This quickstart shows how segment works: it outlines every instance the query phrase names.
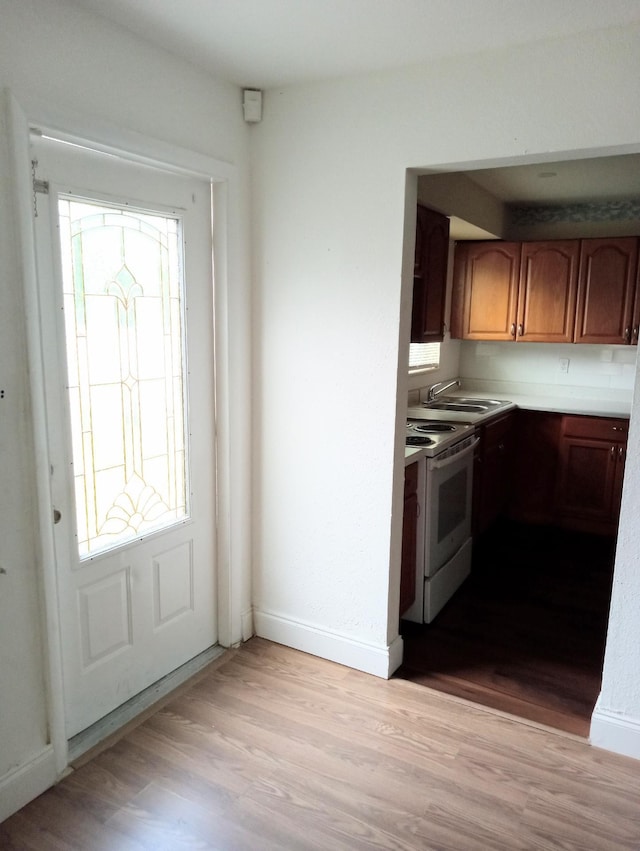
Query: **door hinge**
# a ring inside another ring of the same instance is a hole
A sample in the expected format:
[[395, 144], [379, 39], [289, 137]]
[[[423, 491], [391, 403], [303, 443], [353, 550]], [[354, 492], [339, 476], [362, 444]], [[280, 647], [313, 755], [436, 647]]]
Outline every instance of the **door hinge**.
[[37, 198], [37, 194], [49, 194], [49, 185], [48, 181], [37, 178], [36, 171], [38, 164], [38, 159], [31, 159], [32, 173], [33, 208], [35, 217], [38, 217]]

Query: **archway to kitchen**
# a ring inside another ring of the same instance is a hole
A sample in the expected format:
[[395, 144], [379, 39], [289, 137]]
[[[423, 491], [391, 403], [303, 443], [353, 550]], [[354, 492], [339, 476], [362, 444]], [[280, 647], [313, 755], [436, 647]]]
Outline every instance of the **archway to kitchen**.
[[[518, 400], [518, 410], [491, 418], [497, 455], [481, 456], [487, 442], [487, 420], [475, 419], [483, 440], [476, 450], [472, 574], [427, 625], [420, 584], [424, 582], [423, 524], [418, 525], [417, 601], [406, 609], [400, 626], [406, 652], [399, 676], [529, 719], [586, 736], [600, 687], [618, 521], [586, 524], [568, 510], [556, 475], [575, 459], [603, 458], [609, 488], [621, 486], [625, 440], [612, 441], [618, 466], [608, 467], [610, 448], [593, 443], [611, 436], [597, 431], [601, 426], [626, 428], [636, 367], [636, 346], [592, 341], [585, 346], [567, 342], [529, 342], [460, 336], [460, 299], [453, 298], [453, 335], [451, 329], [455, 243], [472, 240], [546, 243], [624, 237], [640, 234], [640, 187], [634, 184], [638, 156], [595, 157], [584, 160], [422, 175], [416, 178], [418, 202], [449, 218], [451, 229], [444, 332], [438, 369], [408, 375], [408, 401], [414, 415], [421, 409], [429, 386], [460, 377], [465, 396]], [[427, 462], [420, 459], [417, 500], [423, 522], [434, 500], [426, 502]], [[597, 487], [597, 469], [590, 467], [592, 475], [580, 481], [579, 488]], [[596, 429], [592, 434], [571, 433], [580, 427]], [[632, 287], [637, 289], [634, 254]], [[484, 488], [478, 485], [484, 463]], [[577, 280], [580, 265], [578, 256], [574, 272]], [[465, 292], [458, 278], [458, 296]], [[571, 186], [583, 186], [582, 196]], [[490, 476], [503, 476], [497, 485]], [[597, 456], [585, 454], [603, 448]]]

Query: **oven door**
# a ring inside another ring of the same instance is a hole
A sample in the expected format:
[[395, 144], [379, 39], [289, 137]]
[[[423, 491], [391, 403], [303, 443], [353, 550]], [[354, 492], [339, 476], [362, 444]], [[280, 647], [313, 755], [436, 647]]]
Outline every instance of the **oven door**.
[[458, 451], [440, 460], [436, 457], [428, 460], [426, 482], [425, 577], [431, 577], [464, 545], [471, 535], [472, 490], [474, 450], [479, 440], [477, 438]]

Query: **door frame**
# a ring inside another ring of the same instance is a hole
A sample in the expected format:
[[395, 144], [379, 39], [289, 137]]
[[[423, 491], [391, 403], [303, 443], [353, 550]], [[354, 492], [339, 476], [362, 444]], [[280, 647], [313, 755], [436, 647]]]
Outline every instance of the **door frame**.
[[[241, 592], [249, 586], [249, 563], [243, 546], [233, 547], [235, 530], [241, 527], [246, 534], [247, 523], [234, 522], [235, 507], [250, 505], [249, 475], [250, 465], [246, 463], [246, 443], [241, 453], [236, 450], [247, 435], [229, 427], [232, 378], [237, 385], [237, 366], [233, 365], [230, 329], [234, 320], [228, 275], [230, 255], [229, 237], [231, 196], [242, 191], [237, 167], [211, 157], [84, 116], [65, 114], [42, 105], [29, 112], [10, 91], [6, 90], [8, 129], [12, 145], [16, 237], [22, 263], [34, 452], [42, 626], [44, 638], [43, 654], [46, 677], [47, 714], [56, 776], [60, 776], [69, 764], [64, 712], [62, 666], [51, 498], [42, 347], [38, 298], [29, 135], [35, 130], [59, 139], [172, 172], [209, 181], [212, 188], [213, 250], [214, 259], [213, 304], [215, 431], [216, 527], [218, 642], [224, 648], [248, 639], [253, 632], [250, 602], [242, 599]], [[250, 423], [249, 373], [245, 365], [250, 363], [248, 352], [241, 366], [248, 387], [238, 394], [240, 411], [233, 416]], [[247, 469], [235, 467], [244, 460]]]

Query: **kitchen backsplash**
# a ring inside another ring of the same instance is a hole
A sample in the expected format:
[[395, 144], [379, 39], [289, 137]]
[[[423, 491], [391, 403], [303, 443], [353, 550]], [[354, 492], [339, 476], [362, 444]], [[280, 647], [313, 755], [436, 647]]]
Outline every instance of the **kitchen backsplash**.
[[497, 382], [503, 391], [541, 393], [556, 396], [564, 394], [572, 397], [583, 396], [587, 398], [630, 399], [634, 385], [638, 346], [607, 346], [595, 345], [482, 342], [462, 341], [459, 351], [459, 365], [457, 375], [441, 375], [424, 383], [426, 388], [436, 380], [460, 376], [464, 388], [465, 383], [480, 390], [485, 383], [488, 389]]

